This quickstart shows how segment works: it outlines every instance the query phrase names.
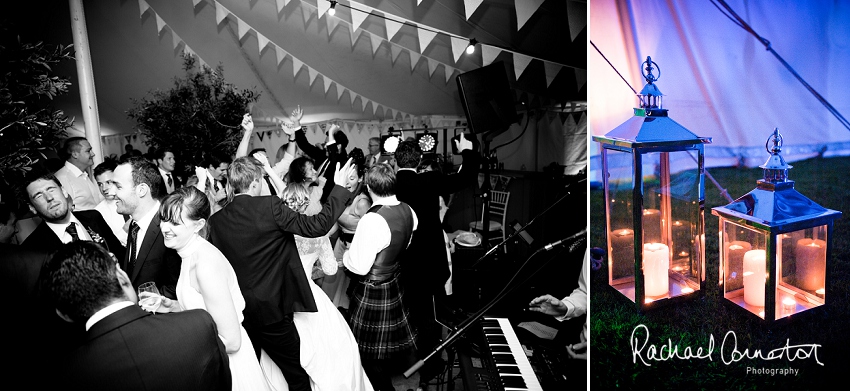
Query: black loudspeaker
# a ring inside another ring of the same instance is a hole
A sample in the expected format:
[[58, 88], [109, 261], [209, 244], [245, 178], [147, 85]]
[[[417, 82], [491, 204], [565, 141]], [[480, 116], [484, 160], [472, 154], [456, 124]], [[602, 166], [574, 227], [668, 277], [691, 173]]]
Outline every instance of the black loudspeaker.
[[511, 124], [518, 122], [518, 118], [515, 106], [514, 95], [510, 87], [504, 63], [500, 61], [478, 69], [461, 74], [456, 78], [461, 102], [465, 112], [470, 130], [475, 134], [490, 133], [500, 133], [508, 129]]

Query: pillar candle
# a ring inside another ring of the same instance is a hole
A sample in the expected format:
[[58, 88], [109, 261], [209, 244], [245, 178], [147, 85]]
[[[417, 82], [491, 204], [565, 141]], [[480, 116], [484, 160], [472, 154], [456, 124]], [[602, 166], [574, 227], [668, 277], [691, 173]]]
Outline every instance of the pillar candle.
[[611, 255], [612, 274], [613, 278], [621, 278], [627, 276], [632, 276], [634, 272], [634, 232], [630, 229], [618, 229], [611, 233]]
[[796, 260], [796, 277], [797, 285], [803, 290], [813, 291], [824, 287], [826, 249], [826, 245], [825, 241], [816, 239], [806, 238], [797, 241], [795, 252]]
[[765, 303], [766, 261], [766, 254], [765, 250], [750, 250], [745, 253], [743, 259], [743, 270], [744, 300], [746, 304], [758, 307], [764, 307]]
[[643, 267], [645, 287], [645, 296], [661, 296], [667, 294], [668, 290], [668, 270], [670, 261], [669, 254], [669, 249], [667, 245], [660, 243], [646, 243], [643, 247]]
[[743, 270], [743, 262], [744, 254], [752, 249], [750, 242], [740, 241], [733, 241], [726, 244], [725, 262], [724, 269], [727, 287], [726, 290], [730, 291], [741, 288], [742, 284]]
[[660, 211], [656, 209], [645, 209], [643, 212], [643, 242], [646, 243], [661, 242], [661, 218]]

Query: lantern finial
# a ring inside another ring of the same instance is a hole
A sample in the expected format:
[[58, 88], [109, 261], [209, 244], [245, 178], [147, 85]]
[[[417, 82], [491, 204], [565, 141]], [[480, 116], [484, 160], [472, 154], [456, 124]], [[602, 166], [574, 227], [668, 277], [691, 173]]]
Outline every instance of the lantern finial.
[[[648, 109], [661, 109], [661, 96], [663, 95], [654, 83], [656, 81], [660, 78], [660, 67], [648, 55], [647, 58], [641, 65], [641, 73], [647, 83], [642, 89], [639, 94], [640, 104], [641, 108]], [[658, 71], [658, 76], [652, 74], [654, 68]]]
[[788, 169], [793, 167], [788, 165], [780, 154], [783, 143], [783, 138], [776, 127], [772, 134], [766, 141], [765, 148], [771, 155], [765, 163], [759, 167], [764, 169], [763, 181], [767, 183], [781, 183], [788, 182]]

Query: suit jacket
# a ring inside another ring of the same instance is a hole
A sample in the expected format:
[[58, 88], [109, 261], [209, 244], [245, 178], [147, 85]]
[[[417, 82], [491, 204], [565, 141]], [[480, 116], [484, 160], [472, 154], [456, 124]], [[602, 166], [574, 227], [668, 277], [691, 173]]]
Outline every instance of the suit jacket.
[[311, 282], [306, 275], [297, 250], [293, 234], [309, 237], [317, 237], [327, 234], [353, 195], [341, 186], [335, 185], [320, 214], [312, 216], [302, 215], [290, 209], [277, 196], [257, 196], [240, 195], [209, 219], [209, 241], [220, 250], [233, 266], [238, 282], [246, 303], [244, 324], [246, 328], [257, 328], [284, 320], [285, 315], [295, 312], [316, 312], [317, 308], [310, 287]]
[[172, 299], [177, 299], [176, 292], [176, 286], [180, 271], [182, 261], [179, 255], [175, 250], [165, 247], [164, 240], [160, 227], [160, 215], [156, 213], [146, 231], [138, 233], [137, 241], [141, 240], [141, 245], [136, 256], [135, 266], [129, 272], [129, 250], [123, 259], [122, 267], [129, 275], [134, 287], [150, 281], [155, 282], [160, 291], [160, 293]]
[[231, 390], [231, 375], [228, 356], [218, 335], [216, 326], [211, 316], [204, 310], [192, 310], [176, 313], [152, 315], [133, 304], [116, 312], [95, 323], [86, 333], [84, 344], [72, 352], [62, 364], [64, 370], [58, 380], [64, 388], [95, 390]]
[[[114, 254], [117, 259], [121, 260], [125, 255], [125, 248], [115, 236], [111, 229], [100, 213], [95, 210], [73, 211], [72, 213], [84, 227], [102, 237], [106, 249], [110, 252]], [[51, 253], [57, 251], [63, 244], [60, 238], [51, 229], [43, 220], [30, 235], [26, 239], [22, 244], [23, 247], [36, 250], [43, 250]]]
[[441, 194], [454, 193], [476, 182], [480, 159], [477, 152], [467, 150], [462, 153], [463, 159], [462, 169], [458, 173], [445, 175], [437, 171], [418, 173], [408, 170], [398, 170], [396, 177], [396, 195], [399, 201], [407, 203], [416, 213], [418, 220], [418, 227], [413, 236], [402, 266], [402, 271], [407, 277], [402, 280], [406, 287], [406, 294], [416, 295], [420, 293], [435, 293], [442, 289], [450, 274], [439, 212], [440, 207], [438, 198]]

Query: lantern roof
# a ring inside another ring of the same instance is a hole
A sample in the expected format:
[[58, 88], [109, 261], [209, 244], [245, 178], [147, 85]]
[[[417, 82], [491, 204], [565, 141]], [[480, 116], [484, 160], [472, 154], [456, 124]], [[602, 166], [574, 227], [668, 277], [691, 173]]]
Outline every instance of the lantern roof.
[[841, 217], [841, 212], [825, 208], [816, 203], [794, 189], [794, 181], [788, 179], [788, 171], [792, 166], [788, 165], [780, 154], [783, 139], [776, 128], [764, 146], [770, 155], [766, 163], [760, 167], [764, 169], [764, 178], [757, 181], [757, 188], [727, 205], [711, 209], [713, 214], [752, 222], [782, 231], [796, 230], [803, 226], [819, 225]]

